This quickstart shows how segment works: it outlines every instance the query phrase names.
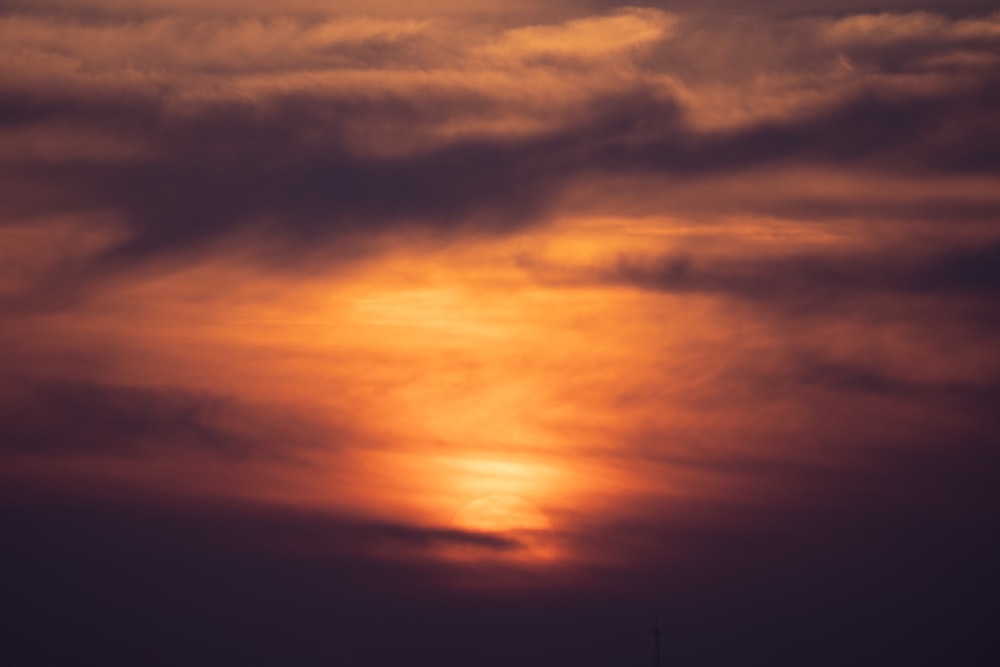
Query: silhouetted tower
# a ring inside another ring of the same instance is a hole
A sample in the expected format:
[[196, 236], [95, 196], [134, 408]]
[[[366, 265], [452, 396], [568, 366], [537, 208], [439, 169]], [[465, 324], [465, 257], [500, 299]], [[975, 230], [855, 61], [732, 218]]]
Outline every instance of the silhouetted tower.
[[661, 636], [662, 634], [659, 621], [658, 613], [655, 618], [654, 628], [652, 632], [655, 644], [655, 667], [661, 667]]

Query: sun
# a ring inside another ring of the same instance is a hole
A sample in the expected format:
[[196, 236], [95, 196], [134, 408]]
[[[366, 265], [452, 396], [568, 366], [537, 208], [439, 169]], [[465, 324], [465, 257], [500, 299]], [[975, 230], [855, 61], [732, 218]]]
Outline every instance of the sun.
[[507, 494], [495, 494], [479, 498], [465, 505], [455, 518], [453, 524], [455, 528], [469, 532], [502, 533], [514, 531], [548, 531], [552, 529], [552, 525], [547, 516], [534, 504], [520, 496]]
[[556, 562], [559, 556], [552, 524], [547, 515], [533, 503], [520, 496], [508, 494], [495, 494], [478, 498], [465, 505], [453, 519], [452, 528], [465, 532], [487, 534], [510, 540], [517, 547], [511, 550], [497, 550], [488, 546], [471, 544], [457, 546], [449, 549], [449, 556], [456, 560], [468, 563], [500, 565], [537, 566]]

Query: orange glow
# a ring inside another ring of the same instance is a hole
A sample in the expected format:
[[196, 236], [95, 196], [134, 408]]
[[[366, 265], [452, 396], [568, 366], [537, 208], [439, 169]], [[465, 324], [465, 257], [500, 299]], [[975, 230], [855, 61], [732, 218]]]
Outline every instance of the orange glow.
[[[276, 406], [302, 423], [274, 437], [304, 438], [311, 444], [296, 451], [301, 467], [245, 466], [237, 472], [202, 461], [204, 477], [188, 475], [189, 455], [145, 467], [97, 460], [73, 464], [89, 473], [312, 507], [431, 527], [480, 529], [490, 522], [538, 531], [543, 517], [563, 536], [629, 515], [638, 504], [653, 502], [680, 514], [698, 499], [760, 492], [747, 481], [669, 462], [692, 456], [719, 458], [736, 455], [750, 440], [760, 455], [811, 457], [816, 453], [789, 454], [780, 443], [798, 429], [791, 404], [748, 402], [716, 410], [716, 396], [741, 390], [728, 384], [725, 368], [774, 355], [779, 340], [767, 320], [742, 321], [711, 295], [641, 293], [594, 280], [624, 257], [637, 264], [698, 247], [702, 261], [859, 247], [870, 243], [862, 230], [806, 230], [768, 219], [737, 219], [706, 229], [680, 220], [597, 218], [566, 219], [524, 235], [443, 246], [390, 244], [387, 252], [340, 275], [299, 282], [250, 273], [234, 264], [217, 263], [113, 286], [69, 321], [56, 314], [39, 316], [35, 325], [73, 331], [73, 341], [96, 341], [117, 351], [118, 361], [109, 374], [114, 382], [176, 385], [225, 395], [237, 391], [242, 401]], [[472, 511], [483, 497], [520, 497], [547, 509], [543, 513]], [[843, 322], [828, 344], [850, 354], [871, 334], [865, 325]], [[569, 562], [595, 556], [555, 545], [555, 536], [528, 551]], [[889, 358], [902, 366], [926, 353], [917, 341], [895, 341]], [[964, 354], [968, 373], [982, 367], [984, 348], [966, 347], [939, 372], [953, 372]], [[60, 345], [41, 336], [34, 345]]]
[[476, 499], [463, 507], [453, 522], [454, 527], [464, 530], [491, 533], [501, 533], [526, 530], [544, 531], [552, 528], [551, 522], [536, 506], [519, 496], [504, 494], [496, 494]]
[[[369, 188], [386, 200], [416, 184], [411, 164], [464, 164], [486, 154], [484, 198], [493, 197], [493, 171], [512, 170], [512, 198], [548, 177], [553, 182], [498, 219], [462, 199], [422, 216], [388, 206], [372, 224], [335, 198], [300, 208], [300, 171], [280, 172], [291, 194], [256, 211], [244, 211], [244, 183], [220, 177], [244, 162], [244, 142], [220, 146], [219, 209], [234, 209], [219, 223], [213, 193], [191, 194], [195, 220], [172, 220], [150, 238], [164, 249], [87, 274], [88, 262], [149, 230], [131, 218], [158, 218], [127, 192], [120, 207], [85, 204], [79, 211], [5, 221], [0, 230], [0, 294], [16, 314], [0, 335], [14, 377], [93, 376], [111, 387], [135, 387], [213, 397], [227, 432], [269, 454], [222, 463], [204, 450], [166, 447], [127, 463], [98, 449], [57, 464], [22, 463], [33, 475], [66, 474], [315, 509], [362, 519], [444, 531], [517, 533], [535, 558], [566, 565], [628, 557], [585, 548], [590, 535], [646, 512], [682, 518], [700, 503], [767, 495], [769, 480], [726, 462], [748, 459], [802, 466], [834, 458], [824, 439], [851, 430], [851, 441], [878, 440], [885, 420], [895, 420], [900, 439], [921, 429], [914, 406], [863, 373], [828, 380], [821, 372], [877, 366], [919, 387], [989, 381], [1000, 368], [992, 339], [971, 335], [943, 316], [916, 336], [911, 327], [938, 293], [918, 280], [888, 294], [945, 237], [959, 249], [995, 242], [995, 224], [972, 215], [998, 206], [996, 180], [991, 173], [881, 169], [877, 160], [852, 165], [766, 155], [744, 169], [711, 163], [739, 129], [803, 117], [875, 83], [897, 94], [949, 94], [972, 83], [934, 71], [919, 75], [871, 74], [839, 52], [859, 40], [903, 39], [912, 34], [983, 36], [997, 31], [997, 17], [964, 23], [921, 15], [789, 22], [791, 38], [758, 50], [752, 24], [726, 23], [708, 44], [692, 19], [654, 9], [630, 9], [593, 16], [464, 23], [448, 13], [425, 18], [387, 11], [307, 20], [292, 16], [235, 20], [163, 16], [110, 26], [49, 16], [0, 16], [0, 55], [19, 63], [0, 83], [85, 92], [84, 100], [157, 97], [156, 132], [117, 133], [115, 123], [76, 128], [58, 115], [0, 130], [0, 147], [42, 171], [59, 162], [111, 161], [121, 174], [165, 154], [155, 190], [174, 166], [171, 129], [208, 113], [195, 127], [223, 127], [229, 106], [246, 113], [247, 136], [269, 138], [262, 155], [301, 142], [273, 162], [319, 166], [318, 191], [353, 168], [386, 179]], [[959, 200], [973, 212], [944, 233], [936, 219], [910, 220], [911, 214]], [[859, 394], [823, 403], [822, 381], [862, 384], [881, 401]], [[693, 146], [710, 155], [689, 175], [663, 155]], [[773, 268], [805, 274], [823, 284], [804, 297]], [[817, 40], [833, 50], [800, 67], [797, 48]], [[862, 289], [838, 302], [830, 294], [859, 284], [857, 266], [875, 266]], [[738, 158], [768, 142], [752, 135], [730, 148]], [[877, 254], [901, 249], [899, 269], [883, 271]], [[531, 169], [553, 145], [562, 152], [537, 173]], [[572, 165], [588, 159], [609, 161], [574, 173]], [[428, 552], [447, 561], [455, 552], [450, 546]], [[368, 115], [389, 99], [385, 119]], [[295, 244], [314, 232], [316, 249]], [[613, 114], [616, 103], [637, 117]]]

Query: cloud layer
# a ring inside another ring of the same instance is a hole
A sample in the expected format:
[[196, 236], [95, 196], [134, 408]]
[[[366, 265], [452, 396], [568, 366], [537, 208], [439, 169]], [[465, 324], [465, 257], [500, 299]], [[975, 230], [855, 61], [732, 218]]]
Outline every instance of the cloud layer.
[[[212, 664], [642, 664], [653, 647], [645, 632], [657, 607], [670, 628], [665, 662], [694, 665], [995, 664], [996, 538], [1000, 301], [1000, 15], [990, 3], [852, 0], [654, 3], [639, 8], [614, 1], [353, 3], [154, 0], [0, 0], [0, 295], [0, 511], [14, 627], [0, 654], [7, 663]], [[456, 517], [489, 495], [522, 496], [551, 531], [478, 532], [456, 529]]]
[[[4, 75], [5, 217], [12, 219], [85, 210], [108, 212], [125, 228], [99, 261], [146, 258], [257, 234], [299, 252], [316, 244], [335, 245], [402, 226], [482, 233], [515, 229], [559, 214], [559, 200], [572, 185], [588, 178], [652, 178], [681, 183], [776, 165], [803, 165], [910, 177], [994, 175], [1000, 162], [994, 143], [982, 138], [997, 133], [996, 50], [1000, 27], [996, 16], [953, 19], [922, 13], [763, 21], [744, 16], [679, 16], [652, 9], [629, 9], [555, 24], [505, 28], [441, 19], [253, 17], [235, 20], [186, 16], [92, 22], [11, 13], [2, 20], [6, 59], [17, 64]], [[962, 212], [980, 218], [996, 215], [997, 199], [986, 194]], [[796, 204], [785, 193], [757, 206], [778, 211]], [[714, 199], [684, 202], [685, 212], [714, 204]], [[850, 206], [850, 200], [814, 203], [815, 207]], [[902, 216], [934, 215], [904, 205]], [[890, 211], [900, 202], [867, 202]], [[671, 213], [669, 202], [657, 202], [657, 211]]]

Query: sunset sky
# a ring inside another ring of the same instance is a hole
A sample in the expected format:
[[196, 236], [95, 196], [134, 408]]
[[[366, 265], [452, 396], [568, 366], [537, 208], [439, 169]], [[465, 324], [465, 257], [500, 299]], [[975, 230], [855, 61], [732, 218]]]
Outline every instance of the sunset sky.
[[611, 0], [0, 0], [0, 509], [4, 666], [159, 665], [518, 667], [655, 666], [653, 624], [663, 625], [663, 666], [1000, 665], [1000, 7], [976, 0], [665, 0], [636, 7]]

